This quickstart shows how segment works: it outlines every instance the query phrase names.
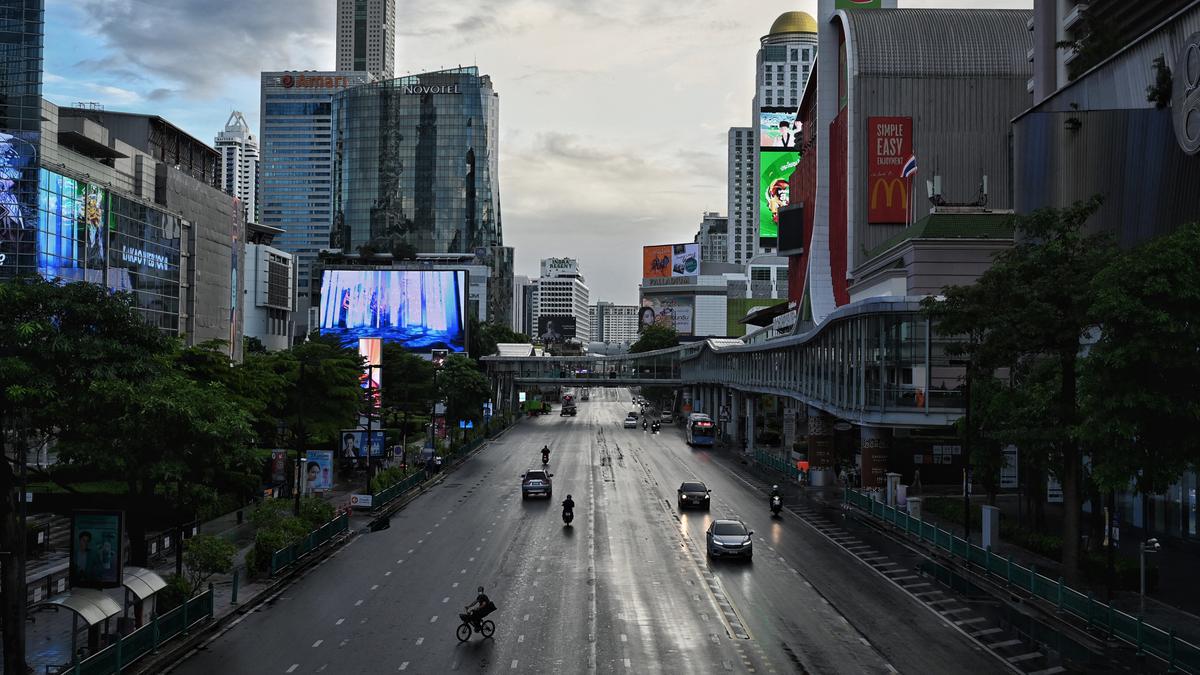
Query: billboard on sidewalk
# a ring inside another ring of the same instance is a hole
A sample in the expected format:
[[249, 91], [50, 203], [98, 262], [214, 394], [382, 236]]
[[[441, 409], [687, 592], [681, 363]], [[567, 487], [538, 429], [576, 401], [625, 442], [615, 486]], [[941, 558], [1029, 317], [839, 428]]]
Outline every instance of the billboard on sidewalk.
[[341, 458], [346, 459], [359, 459], [367, 457], [369, 453], [373, 457], [383, 457], [385, 452], [385, 433], [381, 430], [371, 430], [369, 440], [367, 431], [358, 429], [341, 431]]
[[305, 494], [311, 494], [331, 490], [333, 486], [333, 452], [326, 450], [309, 451], [305, 454]]
[[70, 582], [72, 587], [87, 588], [114, 588], [122, 585], [124, 549], [124, 520], [122, 511], [77, 511], [72, 514], [72, 531], [70, 565]]

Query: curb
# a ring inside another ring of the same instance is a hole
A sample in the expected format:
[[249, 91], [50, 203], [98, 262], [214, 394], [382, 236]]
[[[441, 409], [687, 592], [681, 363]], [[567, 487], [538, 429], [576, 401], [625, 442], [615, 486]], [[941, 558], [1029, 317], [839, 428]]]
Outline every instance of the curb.
[[[356, 537], [359, 532], [351, 527], [345, 535], [332, 540], [320, 549], [302, 565], [296, 566], [263, 589], [239, 604], [233, 611], [199, 625], [176, 644], [169, 643], [157, 653], [152, 653], [129, 667], [128, 672], [138, 675], [166, 672], [187, 659], [192, 652], [231, 629], [246, 616], [318, 567]], [[436, 477], [432, 478], [377, 512], [372, 511], [367, 514], [371, 519], [389, 518], [413, 500], [444, 480], [446, 474], [458, 469], [461, 465], [487, 447], [495, 440], [508, 431], [509, 428], [486, 440], [477, 448], [446, 467]]]

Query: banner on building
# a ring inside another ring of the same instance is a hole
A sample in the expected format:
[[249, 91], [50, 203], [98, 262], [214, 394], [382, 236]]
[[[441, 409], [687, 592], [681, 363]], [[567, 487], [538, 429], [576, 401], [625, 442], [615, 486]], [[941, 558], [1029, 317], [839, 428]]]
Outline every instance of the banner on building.
[[566, 315], [546, 315], [538, 317], [538, 336], [544, 344], [557, 343], [578, 336], [575, 316]]
[[912, 117], [867, 117], [867, 174], [868, 224], [902, 224], [908, 221], [909, 202], [911, 198], [909, 181], [901, 176], [904, 163], [913, 155]]
[[878, 9], [882, 8], [882, 0], [835, 0], [835, 8], [839, 10], [846, 9], [846, 10], [855, 9]]
[[759, 230], [760, 246], [774, 246], [778, 235], [780, 210], [790, 204], [790, 178], [799, 162], [799, 153], [793, 150], [760, 150], [759, 217]]
[[643, 246], [643, 278], [662, 278], [699, 276], [700, 259], [700, 245], [696, 243], [683, 243], [679, 244]]
[[656, 325], [675, 328], [677, 335], [692, 335], [694, 331], [693, 320], [693, 306], [691, 297], [679, 296], [649, 296], [643, 298], [639, 312], [639, 334], [649, 325]]

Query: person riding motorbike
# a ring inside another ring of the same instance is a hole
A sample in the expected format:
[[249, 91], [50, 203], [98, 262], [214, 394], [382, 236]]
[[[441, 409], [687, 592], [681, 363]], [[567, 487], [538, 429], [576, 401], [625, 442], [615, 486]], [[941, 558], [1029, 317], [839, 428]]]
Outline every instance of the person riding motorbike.
[[647, 421], [644, 417], [642, 421], [642, 426], [643, 430], [647, 430], [648, 423]]
[[775, 498], [779, 498], [782, 502], [782, 496], [778, 484], [772, 486], [771, 492], [769, 496], [768, 501], [769, 506], [773, 506]]
[[569, 493], [566, 498], [562, 503], [564, 517], [568, 512], [573, 514], [575, 506], [575, 502], [573, 501], [572, 497]]
[[548, 445], [544, 446], [541, 452], [543, 461], [544, 464], [548, 462], [550, 451]]
[[466, 607], [468, 613], [461, 616], [464, 621], [470, 622], [477, 632], [481, 629], [480, 621], [487, 611], [491, 604], [490, 598], [485, 594], [483, 586], [479, 586], [477, 590], [477, 596], [474, 602]]

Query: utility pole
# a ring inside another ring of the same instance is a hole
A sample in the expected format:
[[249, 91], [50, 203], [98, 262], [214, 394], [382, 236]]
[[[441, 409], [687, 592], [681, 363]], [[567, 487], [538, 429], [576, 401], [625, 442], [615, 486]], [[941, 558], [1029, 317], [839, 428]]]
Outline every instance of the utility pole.
[[306, 363], [302, 360], [299, 365], [299, 372], [296, 384], [296, 427], [293, 431], [296, 444], [294, 506], [294, 515], [300, 516], [300, 507], [303, 472], [302, 468], [303, 460], [302, 456], [304, 443], [303, 422], [303, 384], [306, 374]]

